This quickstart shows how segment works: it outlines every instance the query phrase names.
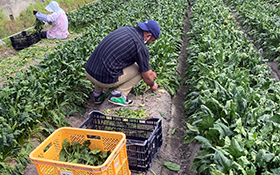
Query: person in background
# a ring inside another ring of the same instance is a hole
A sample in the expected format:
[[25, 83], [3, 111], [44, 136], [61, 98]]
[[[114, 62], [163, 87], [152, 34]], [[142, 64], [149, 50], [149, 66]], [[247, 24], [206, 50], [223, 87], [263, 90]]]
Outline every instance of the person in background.
[[136, 84], [142, 79], [151, 89], [153, 91], [157, 90], [158, 86], [155, 80], [157, 78], [157, 74], [151, 70], [149, 62], [149, 52], [147, 46], [145, 45], [150, 44], [158, 38], [160, 34], [160, 28], [157, 22], [152, 20], [149, 20], [145, 22], [137, 22], [138, 26], [134, 27], [121, 27], [117, 29], [104, 38], [94, 51], [90, 56], [86, 64], [86, 77], [95, 85], [95, 90], [93, 93], [95, 101], [95, 104], [101, 104], [104, 100], [104, 95], [103, 88], [110, 88], [117, 87], [117, 89], [110, 94], [109, 101], [111, 103], [122, 106], [127, 106], [133, 104], [133, 101], [127, 99], [127, 95]]
[[52, 25], [52, 28], [48, 31], [42, 31], [41, 34], [41, 38], [54, 39], [65, 39], [69, 36], [68, 27], [68, 19], [66, 14], [63, 9], [60, 8], [58, 3], [55, 1], [51, 1], [45, 8], [47, 11], [53, 13], [48, 15], [47, 15], [40, 12], [34, 10], [33, 13], [38, 19], [43, 21], [48, 22], [48, 24]]

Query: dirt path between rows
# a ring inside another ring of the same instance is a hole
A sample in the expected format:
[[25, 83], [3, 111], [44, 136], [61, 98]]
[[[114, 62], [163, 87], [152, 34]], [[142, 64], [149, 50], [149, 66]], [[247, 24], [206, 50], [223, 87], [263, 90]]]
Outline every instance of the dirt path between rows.
[[[173, 162], [181, 166], [181, 170], [176, 173], [168, 169], [157, 163], [153, 163], [151, 169], [158, 175], [194, 175], [197, 173], [191, 173], [191, 168], [193, 164], [192, 162], [195, 157], [199, 151], [200, 145], [197, 143], [192, 143], [188, 144], [184, 143], [184, 139], [185, 131], [187, 130], [185, 122], [187, 118], [184, 109], [185, 96], [187, 89], [182, 83], [179, 91], [176, 94], [171, 100], [172, 103], [171, 108], [171, 112], [170, 116], [171, 116], [168, 120], [163, 122], [164, 141], [161, 149], [156, 160], [160, 162], [167, 161]], [[178, 59], [179, 60], [179, 64], [177, 69], [181, 76], [184, 83], [183, 76], [187, 70], [186, 63], [187, 55], [188, 37], [186, 34], [183, 39], [182, 47], [181, 49], [181, 53]], [[186, 18], [184, 26], [184, 30], [187, 33], [189, 26], [189, 18]], [[170, 133], [176, 128], [174, 136]], [[189, 16], [191, 15], [189, 6], [188, 15]], [[148, 175], [154, 175], [153, 173], [149, 172]]]

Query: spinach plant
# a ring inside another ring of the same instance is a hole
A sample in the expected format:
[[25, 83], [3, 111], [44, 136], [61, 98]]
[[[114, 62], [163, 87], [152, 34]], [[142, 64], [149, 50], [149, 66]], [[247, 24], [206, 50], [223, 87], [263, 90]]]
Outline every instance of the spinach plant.
[[110, 151], [107, 151], [103, 152], [100, 150], [99, 149], [91, 150], [89, 147], [91, 143], [90, 140], [87, 140], [83, 142], [83, 144], [78, 143], [80, 142], [74, 142], [70, 143], [68, 139], [65, 139], [62, 144], [62, 148], [59, 155], [59, 160], [62, 161], [66, 162], [75, 163], [93, 166], [97, 166], [101, 165], [106, 161], [110, 154]]

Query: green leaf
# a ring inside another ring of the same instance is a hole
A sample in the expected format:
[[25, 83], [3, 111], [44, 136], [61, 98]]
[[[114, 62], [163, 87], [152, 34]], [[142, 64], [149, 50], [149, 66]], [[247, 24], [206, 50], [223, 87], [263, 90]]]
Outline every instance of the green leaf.
[[83, 146], [84, 148], [88, 148], [90, 145], [91, 144], [90, 140], [85, 140], [87, 141], [83, 142]]
[[278, 168], [270, 170], [272, 171], [274, 175], [280, 175], [280, 168]]
[[66, 140], [65, 138], [62, 144], [62, 145], [64, 149], [68, 149], [70, 147], [70, 143], [68, 139], [66, 137]]
[[247, 158], [246, 156], [242, 156], [237, 159], [238, 164], [239, 164], [243, 167], [249, 167], [247, 166], [251, 163], [250, 162]]
[[195, 126], [193, 126], [188, 123], [186, 123], [189, 130], [193, 131], [197, 133], [199, 133], [199, 129]]
[[209, 116], [214, 117], [214, 115], [208, 107], [204, 105], [201, 105], [201, 111], [206, 114], [211, 115]]
[[169, 169], [173, 171], [179, 171], [181, 167], [181, 166], [171, 162], [164, 161], [163, 163], [164, 165], [165, 166]]
[[266, 163], [272, 160], [274, 156], [274, 153], [267, 153], [266, 150], [261, 149], [261, 150], [258, 151], [256, 158], [256, 162], [259, 168], [260, 167], [261, 167]]
[[214, 123], [214, 127], [212, 129], [218, 130], [220, 134], [220, 139], [226, 137], [224, 136], [229, 136], [233, 135], [233, 131], [230, 130], [228, 126], [224, 125], [223, 123], [219, 123], [217, 120], [215, 125]]
[[247, 132], [242, 124], [242, 122], [241, 118], [238, 118], [236, 121], [236, 126], [234, 130], [232, 131], [239, 133], [240, 134], [247, 135]]
[[200, 136], [196, 136], [195, 139], [199, 141], [202, 145], [202, 147], [208, 148], [212, 148], [212, 146], [208, 139], [204, 138], [206, 137]]
[[90, 153], [94, 155], [95, 155], [101, 152], [101, 150], [97, 149], [90, 151]]
[[160, 111], [158, 111], [163, 118], [166, 119], [165, 115]]
[[203, 118], [201, 122], [201, 124], [204, 128], [208, 128], [213, 127], [214, 123], [214, 121], [213, 117], [212, 117], [209, 115], [208, 115], [204, 117]]
[[223, 172], [225, 172], [229, 171], [231, 167], [231, 163], [230, 161], [221, 151], [217, 150], [216, 151], [214, 155], [214, 161], [217, 165], [217, 169]]
[[81, 147], [83, 146], [78, 142], [72, 142], [72, 146], [71, 144], [73, 150], [77, 152], [79, 152]]
[[233, 167], [241, 171], [242, 173], [242, 175], [247, 175], [247, 174], [243, 167], [247, 167], [246, 166], [238, 164], [237, 162], [233, 162], [232, 165]]
[[65, 150], [63, 148], [60, 152], [59, 156], [59, 160], [62, 161], [64, 161], [65, 163], [67, 155], [67, 154]]
[[99, 156], [103, 159], [107, 158], [107, 156], [109, 156], [108, 152], [104, 152]]
[[232, 138], [231, 142], [231, 146], [229, 147], [230, 151], [230, 152], [232, 155], [233, 156], [236, 158], [237, 158], [243, 155], [244, 150], [243, 149], [235, 138]]

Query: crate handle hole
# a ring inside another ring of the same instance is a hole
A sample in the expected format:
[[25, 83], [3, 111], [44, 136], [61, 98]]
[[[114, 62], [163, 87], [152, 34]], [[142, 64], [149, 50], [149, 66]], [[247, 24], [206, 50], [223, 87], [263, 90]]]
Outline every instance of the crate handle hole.
[[88, 140], [89, 139], [92, 139], [101, 140], [100, 136], [92, 135], [87, 135]]
[[45, 147], [43, 151], [44, 151], [44, 153], [48, 151], [52, 145], [51, 143], [49, 144]]

